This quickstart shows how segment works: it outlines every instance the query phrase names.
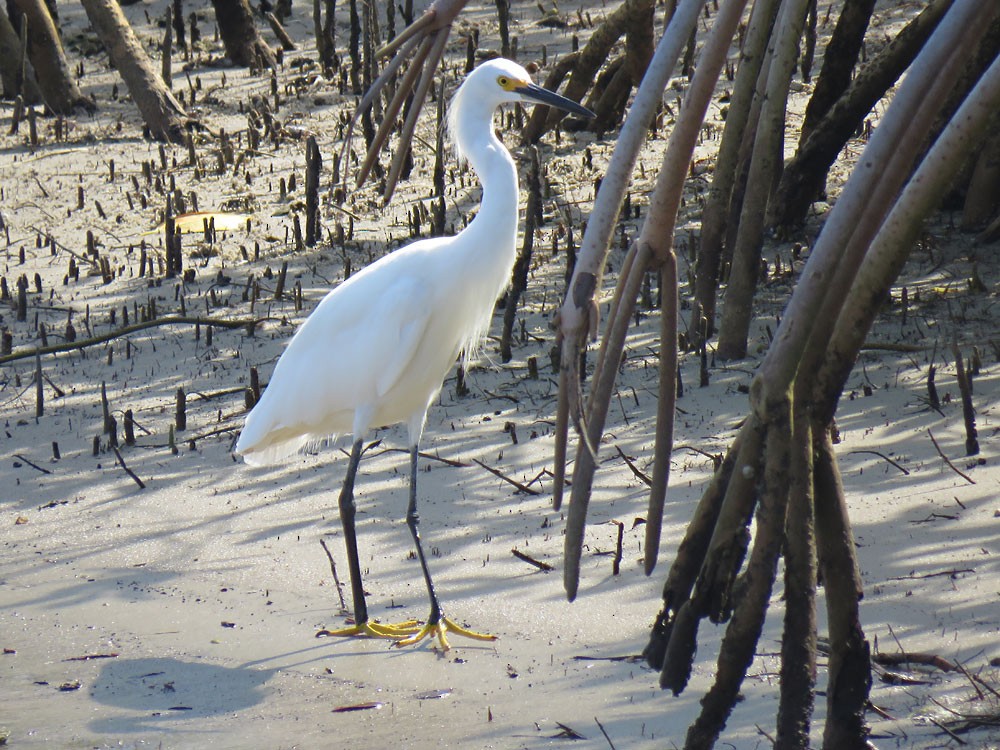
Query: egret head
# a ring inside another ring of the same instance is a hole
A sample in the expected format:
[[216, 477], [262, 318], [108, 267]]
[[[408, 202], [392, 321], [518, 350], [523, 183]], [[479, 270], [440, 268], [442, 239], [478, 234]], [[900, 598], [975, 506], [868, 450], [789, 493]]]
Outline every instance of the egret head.
[[466, 112], [475, 109], [492, 114], [501, 104], [519, 102], [546, 104], [580, 116], [591, 118], [595, 116], [592, 111], [565, 97], [534, 84], [528, 71], [515, 62], [502, 58], [497, 58], [483, 63], [469, 74], [453, 98], [449, 113], [449, 129], [454, 137], [457, 133], [460, 118], [468, 116]]
[[498, 103], [523, 101], [529, 103], [540, 103], [556, 107], [570, 113], [590, 118], [595, 116], [592, 111], [567, 98], [534, 84], [528, 71], [513, 61], [498, 58], [485, 63], [470, 74], [469, 81], [474, 77], [483, 79], [487, 90], [491, 89]]

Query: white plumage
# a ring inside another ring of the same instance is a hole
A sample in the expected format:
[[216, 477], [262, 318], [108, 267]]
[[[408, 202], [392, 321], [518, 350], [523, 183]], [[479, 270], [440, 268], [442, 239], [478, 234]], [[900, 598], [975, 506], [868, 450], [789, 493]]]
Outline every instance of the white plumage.
[[[416, 512], [416, 456], [427, 410], [461, 351], [472, 353], [487, 331], [496, 300], [507, 286], [514, 262], [518, 214], [518, 184], [515, 163], [494, 132], [491, 120], [502, 103], [526, 100], [541, 101], [588, 116], [589, 112], [575, 103], [531, 84], [528, 72], [511, 61], [500, 59], [485, 63], [470, 74], [452, 100], [448, 125], [459, 157], [468, 159], [483, 185], [482, 205], [475, 219], [457, 236], [417, 241], [380, 259], [340, 284], [325, 297], [293, 337], [278, 362], [262, 396], [249, 415], [235, 449], [253, 466], [277, 460], [323, 438], [351, 433], [355, 444], [340, 503], [350, 559], [353, 540], [353, 484], [363, 438], [371, 428], [400, 422], [407, 423], [411, 458], [410, 524], [420, 557], [433, 608], [428, 623], [410, 642], [432, 633], [446, 648], [445, 629], [476, 637], [441, 616], [419, 541]], [[356, 627], [335, 634], [362, 634], [401, 637], [418, 630], [409, 623], [398, 629], [368, 623], [358, 563], [351, 559]]]

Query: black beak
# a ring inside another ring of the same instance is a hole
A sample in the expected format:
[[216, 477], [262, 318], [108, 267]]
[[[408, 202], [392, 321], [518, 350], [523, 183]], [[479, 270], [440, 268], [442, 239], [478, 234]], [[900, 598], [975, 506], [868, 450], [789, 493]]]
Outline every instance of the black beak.
[[560, 109], [573, 114], [588, 118], [595, 118], [596, 114], [585, 107], [563, 96], [534, 84], [528, 84], [514, 89], [517, 93], [528, 99]]

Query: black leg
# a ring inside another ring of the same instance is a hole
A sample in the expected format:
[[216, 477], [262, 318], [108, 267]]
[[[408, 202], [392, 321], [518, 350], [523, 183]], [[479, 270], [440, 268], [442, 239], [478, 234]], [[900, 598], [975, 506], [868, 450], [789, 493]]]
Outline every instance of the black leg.
[[418, 528], [419, 520], [417, 509], [417, 492], [416, 487], [417, 481], [418, 449], [417, 445], [411, 446], [410, 469], [409, 504], [406, 519], [413, 538], [427, 588], [431, 606], [431, 610], [428, 620], [428, 624], [433, 625], [441, 621], [441, 612], [430, 573], [422, 546]]
[[417, 643], [426, 637], [437, 638], [444, 652], [449, 649], [446, 632], [477, 640], [486, 641], [496, 640], [496, 636], [475, 632], [463, 627], [444, 615], [441, 611], [423, 549], [418, 529], [419, 519], [417, 508], [417, 477], [418, 449], [416, 444], [411, 446], [409, 502], [407, 514], [407, 524], [411, 531], [427, 588], [431, 609], [427, 623], [415, 633], [397, 641], [396, 646], [406, 646]]
[[394, 624], [388, 624], [369, 621], [358, 550], [355, 522], [356, 509], [354, 500], [353, 491], [362, 451], [362, 440], [358, 439], [353, 444], [347, 472], [339, 499], [339, 508], [347, 552], [354, 608], [355, 625], [332, 631], [324, 629], [318, 632], [316, 636], [371, 636], [399, 640], [418, 632], [421, 628], [416, 620], [410, 620]]
[[362, 450], [362, 440], [358, 439], [353, 444], [346, 475], [339, 499], [339, 509], [346, 544], [356, 624], [361, 625], [368, 621], [368, 616], [359, 558], [355, 524], [356, 509], [353, 490]]

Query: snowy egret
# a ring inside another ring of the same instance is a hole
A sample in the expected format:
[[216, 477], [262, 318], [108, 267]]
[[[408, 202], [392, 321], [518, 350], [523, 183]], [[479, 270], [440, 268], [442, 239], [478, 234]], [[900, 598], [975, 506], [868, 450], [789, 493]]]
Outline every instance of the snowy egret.
[[[449, 128], [459, 158], [467, 158], [483, 185], [479, 214], [458, 235], [417, 241], [380, 259], [331, 290], [292, 338], [277, 364], [265, 392], [248, 417], [235, 449], [252, 466], [273, 461], [325, 438], [351, 432], [354, 440], [339, 503], [347, 550], [354, 607], [354, 626], [329, 633], [333, 635], [365, 635], [397, 639], [398, 645], [409, 645], [430, 636], [447, 649], [446, 632], [489, 641], [495, 637], [469, 631], [443, 615], [436, 595], [418, 532], [417, 489], [418, 447], [429, 407], [460, 352], [470, 355], [485, 336], [496, 301], [507, 287], [514, 263], [518, 215], [518, 177], [513, 159], [493, 131], [493, 116], [500, 104], [522, 101], [542, 103], [590, 118], [594, 113], [572, 101], [532, 83], [528, 71], [511, 61], [496, 58], [470, 72], [450, 103]], [[372, 427], [402, 422], [407, 424], [410, 454], [409, 506], [406, 515], [432, 606], [426, 623], [383, 624], [369, 619], [357, 548], [353, 490], [364, 438]]]

